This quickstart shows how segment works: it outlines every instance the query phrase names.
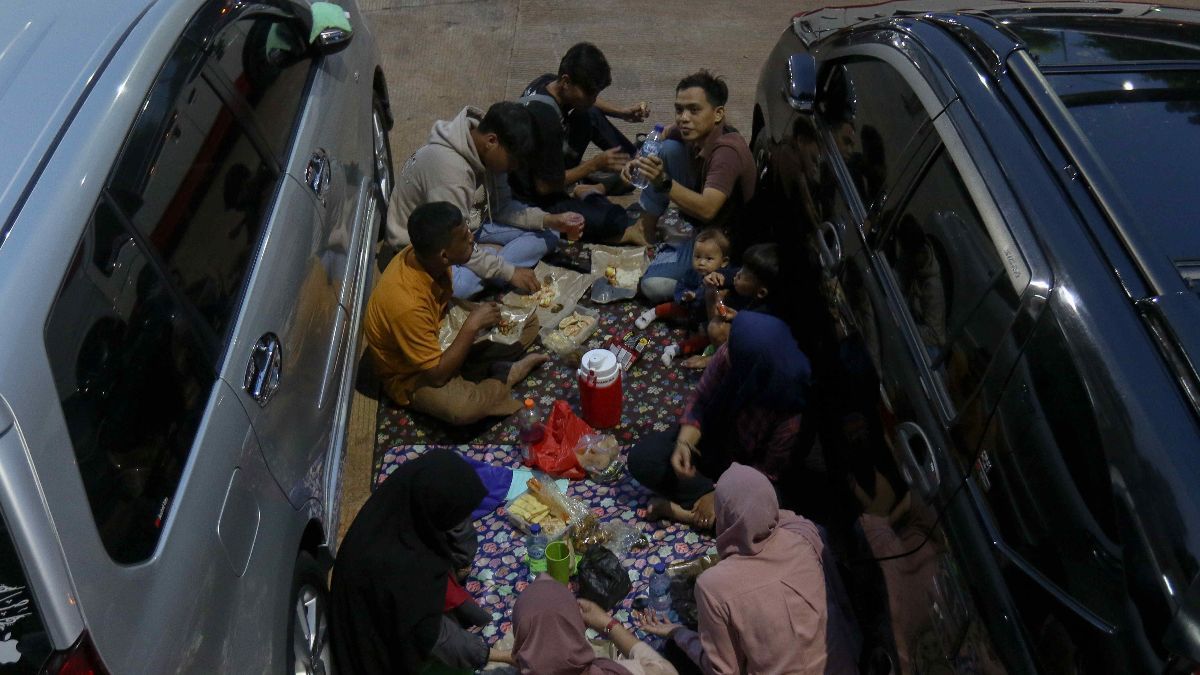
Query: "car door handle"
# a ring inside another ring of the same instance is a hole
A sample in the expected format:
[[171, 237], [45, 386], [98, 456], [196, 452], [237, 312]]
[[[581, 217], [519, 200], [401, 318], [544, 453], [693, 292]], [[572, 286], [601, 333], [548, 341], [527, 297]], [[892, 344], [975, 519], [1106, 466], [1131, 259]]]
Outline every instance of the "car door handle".
[[824, 221], [817, 227], [817, 244], [821, 265], [828, 271], [833, 272], [842, 259], [841, 235], [836, 225], [829, 221]]
[[325, 149], [318, 148], [312, 155], [306, 169], [306, 183], [323, 205], [330, 185], [330, 162]]
[[244, 389], [261, 407], [265, 406], [278, 388], [281, 376], [282, 349], [278, 337], [272, 333], [267, 333], [258, 340], [252, 349], [244, 381]]
[[920, 426], [912, 422], [903, 422], [896, 427], [896, 440], [904, 454], [901, 469], [910, 486], [916, 486], [925, 497], [933, 496], [940, 484], [940, 472], [935, 454], [926, 434]]

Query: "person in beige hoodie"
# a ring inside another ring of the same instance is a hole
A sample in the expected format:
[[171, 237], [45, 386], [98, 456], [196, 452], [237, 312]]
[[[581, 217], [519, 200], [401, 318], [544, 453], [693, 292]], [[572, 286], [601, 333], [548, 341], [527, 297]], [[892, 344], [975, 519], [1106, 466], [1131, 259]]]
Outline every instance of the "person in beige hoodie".
[[512, 199], [506, 172], [522, 164], [531, 155], [534, 145], [529, 113], [522, 105], [510, 102], [494, 103], [485, 114], [478, 108], [467, 106], [452, 120], [436, 121], [425, 144], [406, 161], [389, 201], [386, 229], [387, 243], [397, 250], [409, 244], [407, 221], [416, 206], [435, 201], [449, 202], [462, 212], [478, 243], [501, 246], [498, 252], [490, 246], [477, 246], [467, 263], [453, 268], [453, 296], [466, 299], [482, 290], [484, 280], [509, 284], [531, 293], [540, 287], [531, 267], [558, 244], [559, 232], [566, 232], [582, 218], [575, 213], [551, 214]]

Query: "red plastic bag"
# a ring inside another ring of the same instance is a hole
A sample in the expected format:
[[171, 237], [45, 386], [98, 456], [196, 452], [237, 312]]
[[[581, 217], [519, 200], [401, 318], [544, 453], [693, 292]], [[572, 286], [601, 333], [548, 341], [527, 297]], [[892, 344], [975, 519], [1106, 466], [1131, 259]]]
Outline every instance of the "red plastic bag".
[[581, 436], [595, 432], [590, 426], [574, 413], [564, 400], [556, 400], [546, 422], [546, 431], [543, 439], [533, 445], [533, 461], [536, 467], [553, 476], [564, 477], [573, 480], [581, 480], [587, 476], [573, 451]]

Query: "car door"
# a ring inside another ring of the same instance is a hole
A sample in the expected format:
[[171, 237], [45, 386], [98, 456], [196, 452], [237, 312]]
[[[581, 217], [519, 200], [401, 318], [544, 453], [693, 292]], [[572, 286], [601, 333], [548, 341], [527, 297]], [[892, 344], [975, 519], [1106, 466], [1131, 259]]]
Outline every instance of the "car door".
[[[274, 180], [248, 186], [245, 196], [254, 206], [265, 230], [235, 332], [227, 378], [240, 392], [271, 470], [297, 508], [320, 491], [318, 476], [332, 443], [335, 411], [327, 393], [333, 385], [345, 336], [346, 316], [339, 304], [346, 273], [347, 233], [337, 228], [346, 199], [344, 170], [330, 162], [327, 149], [301, 147], [296, 137], [317, 68], [295, 15], [268, 5], [249, 5], [215, 37], [210, 69], [217, 84], [217, 104], [240, 122], [264, 166], [274, 167]], [[295, 176], [299, 156], [308, 175]]]

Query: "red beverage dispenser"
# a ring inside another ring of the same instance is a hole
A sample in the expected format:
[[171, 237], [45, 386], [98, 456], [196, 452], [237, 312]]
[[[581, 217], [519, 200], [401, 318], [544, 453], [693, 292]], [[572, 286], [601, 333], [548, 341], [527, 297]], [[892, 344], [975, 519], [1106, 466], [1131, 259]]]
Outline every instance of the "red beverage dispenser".
[[621, 369], [615, 355], [606, 349], [597, 349], [586, 352], [583, 356], [578, 374], [581, 412], [582, 418], [594, 428], [605, 428], [615, 426], [620, 422], [623, 401], [621, 377]]

